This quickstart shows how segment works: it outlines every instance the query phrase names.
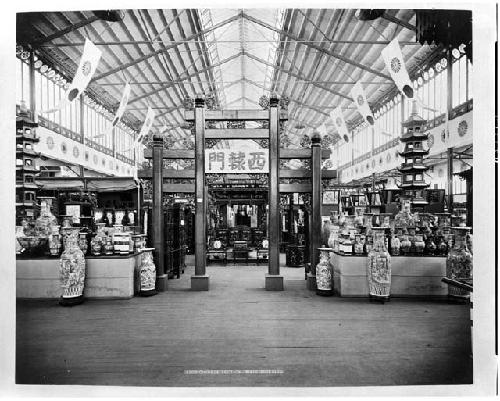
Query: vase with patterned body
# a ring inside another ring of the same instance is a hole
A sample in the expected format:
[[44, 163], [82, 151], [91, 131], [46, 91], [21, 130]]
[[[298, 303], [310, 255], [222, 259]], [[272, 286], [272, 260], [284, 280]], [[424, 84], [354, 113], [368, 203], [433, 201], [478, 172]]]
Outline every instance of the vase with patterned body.
[[419, 234], [416, 234], [415, 237], [414, 245], [414, 249], [415, 253], [420, 255], [423, 254], [425, 246], [425, 243], [423, 239], [423, 235]]
[[333, 268], [330, 263], [329, 258], [329, 253], [333, 250], [330, 248], [317, 248], [320, 252], [319, 258], [320, 260], [316, 267], [316, 292], [318, 295], [329, 296], [333, 295]]
[[58, 225], [57, 219], [51, 212], [49, 204], [46, 199], [42, 198], [40, 206], [40, 216], [36, 219], [35, 223], [35, 227], [36, 235], [42, 237], [48, 238], [52, 231], [52, 227]]
[[[470, 230], [470, 227], [453, 227], [455, 238], [454, 245], [448, 252], [446, 264], [446, 270], [447, 278], [453, 279], [459, 281], [464, 281], [468, 284], [472, 280], [473, 266], [473, 256], [467, 246], [467, 236]], [[467, 299], [470, 295], [469, 291], [464, 290], [448, 284], [448, 292], [449, 296], [457, 298]]]
[[106, 237], [106, 241], [103, 248], [104, 250], [104, 254], [107, 255], [113, 255], [114, 250], [114, 246], [111, 238], [110, 237]]
[[385, 230], [382, 226], [381, 228], [373, 227], [374, 238], [373, 247], [367, 258], [367, 275], [370, 299], [375, 299], [383, 302], [389, 299], [391, 283], [391, 257], [385, 245]]
[[337, 225], [331, 224], [330, 227], [330, 233], [328, 239], [328, 246], [338, 253], [339, 250], [338, 238], [339, 236], [339, 226]]
[[94, 237], [92, 238], [91, 243], [91, 251], [92, 255], [97, 256], [101, 255], [104, 251], [104, 246], [108, 238], [104, 230], [105, 228], [105, 223], [98, 223], [96, 224], [97, 228], [97, 231]]
[[68, 234], [66, 240], [66, 247], [60, 258], [60, 281], [63, 292], [59, 303], [64, 306], [69, 306], [78, 304], [83, 302], [83, 295], [85, 275], [85, 257], [78, 245], [78, 237], [79, 229], [74, 227]]
[[16, 254], [20, 254], [23, 248], [19, 242], [18, 239], [19, 238], [25, 237], [24, 230], [23, 226], [16, 226], [16, 235], [15, 233], [16, 239]]
[[59, 225], [56, 225], [52, 226], [52, 231], [49, 237], [49, 250], [51, 255], [54, 256], [58, 256], [60, 252], [61, 248], [61, 235], [59, 231], [60, 227]]
[[155, 286], [156, 276], [156, 268], [153, 260], [153, 256], [152, 252], [155, 248], [143, 248], [143, 251], [141, 255], [141, 264], [139, 268], [140, 272], [140, 296], [150, 296], [156, 294]]
[[82, 251], [84, 255], [86, 255], [88, 250], [87, 232], [80, 232], [79, 235], [78, 245]]
[[391, 238], [391, 248], [392, 254], [393, 256], [397, 256], [400, 255], [401, 242], [397, 236], [393, 235]]

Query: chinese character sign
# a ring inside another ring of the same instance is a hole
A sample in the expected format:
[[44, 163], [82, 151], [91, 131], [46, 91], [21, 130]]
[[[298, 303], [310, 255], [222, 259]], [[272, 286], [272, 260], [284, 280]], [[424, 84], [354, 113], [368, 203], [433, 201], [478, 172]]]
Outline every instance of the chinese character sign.
[[269, 156], [268, 149], [248, 150], [244, 150], [240, 149], [236, 150], [226, 149], [205, 149], [205, 173], [269, 173]]

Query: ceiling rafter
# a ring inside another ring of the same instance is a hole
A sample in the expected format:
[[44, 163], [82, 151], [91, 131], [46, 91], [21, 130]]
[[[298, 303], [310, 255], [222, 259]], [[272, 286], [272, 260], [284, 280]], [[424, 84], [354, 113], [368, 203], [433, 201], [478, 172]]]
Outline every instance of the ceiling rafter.
[[[177, 44], [173, 44], [168, 46], [163, 47], [153, 52], [143, 56], [131, 62], [123, 64], [111, 70], [96, 76], [90, 82], [94, 82], [108, 76], [137, 64], [150, 58], [160, 53], [165, 52], [178, 46]], [[204, 35], [209, 32], [226, 25], [238, 19], [239, 18], [239, 14], [227, 19], [205, 30], [201, 31], [186, 38], [186, 42]]]
[[[130, 100], [127, 104], [131, 104], [137, 101], [145, 98], [155, 94], [159, 92], [169, 88], [175, 84], [173, 83], [169, 83], [159, 88], [157, 88], [149, 92], [137, 97]], [[242, 55], [242, 53], [240, 52], [206, 68], [208, 69], [212, 69], [224, 64]], [[188, 74], [188, 75], [180, 78], [184, 80], [188, 80], [194, 76], [202, 70]]]
[[73, 31], [77, 30], [94, 22], [100, 19], [100, 18], [94, 15], [94, 16], [84, 19], [77, 23], [71, 25], [64, 29], [58, 30], [52, 34], [33, 42], [32, 46], [36, 48], [45, 43], [49, 42], [53, 40], [61, 37]]
[[[324, 85], [315, 82], [311, 82], [312, 85], [321, 89], [329, 92], [336, 95], [349, 100], [352, 101], [351, 97], [343, 94]], [[244, 55], [267, 66], [276, 67], [272, 64], [248, 52], [245, 52]], [[289, 70], [285, 70], [285, 69], [280, 67], [279, 70], [284, 73], [298, 79], [308, 79], [301, 75]]]
[[[310, 43], [303, 43], [303, 45], [308, 46], [320, 52], [322, 52], [330, 56], [369, 72], [380, 77], [390, 80], [390, 76], [366, 66], [361, 64], [342, 55], [326, 49], [323, 47]], [[288, 32], [278, 29], [267, 23], [242, 12], [243, 16], [248, 20], [269, 29], [274, 31], [282, 35], [286, 36], [295, 41], [299, 41], [298, 44], [302, 38], [296, 36]]]

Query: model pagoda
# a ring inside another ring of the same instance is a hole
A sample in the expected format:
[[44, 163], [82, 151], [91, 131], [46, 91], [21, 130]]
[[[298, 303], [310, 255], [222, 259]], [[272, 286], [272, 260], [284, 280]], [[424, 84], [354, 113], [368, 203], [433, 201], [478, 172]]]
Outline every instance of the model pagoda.
[[424, 165], [423, 160], [424, 156], [428, 155], [429, 150], [424, 149], [423, 142], [427, 140], [428, 135], [425, 131], [427, 121], [418, 115], [416, 101], [413, 101], [411, 116], [406, 121], [402, 123], [403, 129], [403, 133], [399, 140], [404, 144], [404, 150], [398, 153], [405, 159], [399, 170], [402, 174], [402, 182], [399, 188], [402, 189], [402, 198], [410, 199], [414, 209], [422, 209], [427, 203], [423, 195], [423, 191], [429, 186], [424, 179], [424, 173], [429, 168]]
[[35, 183], [35, 176], [39, 171], [35, 164], [38, 154], [32, 146], [40, 140], [36, 135], [35, 128], [39, 125], [32, 120], [24, 102], [21, 102], [21, 106], [16, 117], [16, 224], [20, 225], [22, 219], [34, 219], [35, 209], [37, 206], [37, 193], [38, 187]]

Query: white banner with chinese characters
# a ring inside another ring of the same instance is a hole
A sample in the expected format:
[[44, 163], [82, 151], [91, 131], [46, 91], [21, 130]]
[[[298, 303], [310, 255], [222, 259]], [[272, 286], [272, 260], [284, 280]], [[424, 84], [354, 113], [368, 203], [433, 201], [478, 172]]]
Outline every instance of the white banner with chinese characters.
[[234, 174], [243, 173], [269, 173], [269, 149], [257, 149], [238, 147], [239, 148], [227, 149], [205, 149], [205, 173], [230, 173]]

